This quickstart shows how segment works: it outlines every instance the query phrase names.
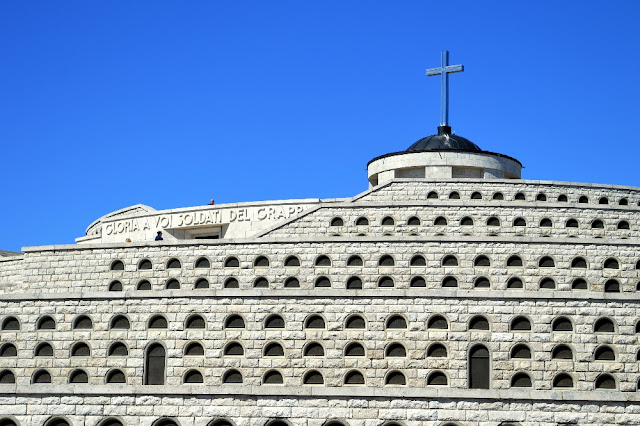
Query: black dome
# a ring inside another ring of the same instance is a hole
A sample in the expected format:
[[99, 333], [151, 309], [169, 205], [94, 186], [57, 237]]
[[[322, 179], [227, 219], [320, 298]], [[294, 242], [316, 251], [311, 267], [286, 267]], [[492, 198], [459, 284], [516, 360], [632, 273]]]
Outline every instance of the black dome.
[[447, 126], [440, 126], [438, 129], [438, 134], [429, 136], [421, 139], [412, 144], [406, 151], [413, 152], [417, 151], [446, 150], [469, 151], [483, 151], [476, 144], [465, 138], [451, 133], [451, 128]]

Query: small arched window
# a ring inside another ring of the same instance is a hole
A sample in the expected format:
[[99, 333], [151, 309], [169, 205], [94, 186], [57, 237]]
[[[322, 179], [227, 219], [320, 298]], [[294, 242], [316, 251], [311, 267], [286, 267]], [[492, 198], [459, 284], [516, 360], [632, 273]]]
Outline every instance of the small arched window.
[[87, 357], [91, 356], [91, 351], [89, 347], [86, 343], [82, 342], [78, 342], [73, 345], [71, 349], [71, 356], [74, 357]]
[[72, 371], [69, 376], [69, 383], [88, 383], [88, 376], [86, 372], [84, 370], [80, 369], [75, 369], [77, 370]]
[[514, 256], [510, 256], [507, 261], [507, 267], [522, 267], [523, 265], [523, 263], [522, 258], [516, 255], [512, 255]]
[[378, 262], [378, 266], [385, 266], [383, 267], [390, 266], [394, 266], [395, 264], [395, 262], [392, 256], [388, 255], [385, 255], [381, 256]]
[[611, 319], [604, 317], [597, 320], [594, 325], [594, 332], [599, 333], [614, 333], [615, 331], [615, 325], [614, 323]]
[[124, 343], [120, 342], [115, 342], [110, 345], [108, 352], [108, 356], [128, 356], [128, 349], [126, 345]]
[[514, 331], [530, 331], [532, 327], [531, 328], [531, 323], [527, 318], [520, 316], [515, 318], [511, 321], [511, 330]]
[[489, 226], [500, 226], [500, 220], [496, 217], [492, 217], [488, 218], [486, 223], [488, 227]]
[[331, 261], [329, 257], [325, 255], [321, 255], [317, 257], [315, 262], [315, 266], [331, 266]]
[[536, 197], [536, 201], [547, 201], [547, 196], [543, 193], [538, 193]]
[[235, 268], [239, 267], [239, 262], [238, 258], [234, 257], [229, 257], [225, 260], [224, 265], [224, 267], [229, 268]]
[[406, 378], [404, 374], [402, 372], [398, 371], [391, 371], [386, 375], [385, 380], [385, 385], [396, 386], [402, 386], [406, 385]]
[[424, 278], [420, 276], [416, 276], [412, 278], [410, 282], [410, 287], [426, 287], [426, 282]]
[[572, 388], [573, 386], [573, 379], [569, 374], [565, 373], [561, 373], [557, 375], [556, 375], [553, 380], [553, 387], [556, 388]]
[[510, 356], [511, 358], [524, 359], [530, 359], [531, 357], [531, 351], [529, 347], [525, 344], [517, 344], [511, 349]]
[[267, 267], [271, 264], [270, 263], [267, 257], [263, 256], [258, 256], [254, 261], [254, 267]]
[[183, 383], [188, 384], [197, 384], [202, 383], [204, 382], [203, 378], [202, 373], [195, 369], [191, 369], [186, 372], [184, 376]]
[[42, 316], [37, 322], [36, 329], [39, 330], [55, 330], [56, 326], [56, 322], [55, 321], [52, 317], [48, 316]]
[[410, 262], [410, 266], [426, 266], [426, 261], [423, 255], [415, 255], [411, 258]]
[[315, 342], [311, 342], [305, 346], [303, 351], [303, 355], [309, 357], [320, 357], [324, 356], [325, 352], [323, 346], [319, 343]]
[[444, 266], [458, 266], [458, 261], [456, 257], [452, 255], [448, 255], [443, 258], [441, 263], [443, 267]]
[[587, 268], [587, 263], [585, 259], [581, 257], [577, 257], [573, 259], [571, 265], [572, 268]]
[[263, 356], [268, 357], [281, 357], [285, 356], [283, 347], [278, 343], [274, 342], [271, 342], [266, 345], [263, 352]]
[[151, 261], [147, 259], [142, 259], [138, 264], [138, 270], [150, 270], [152, 269], [152, 265]]
[[275, 314], [271, 314], [273, 315], [270, 315], [265, 319], [264, 326], [265, 329], [281, 329], [285, 328], [285, 322], [283, 318], [279, 315]]
[[347, 281], [347, 289], [350, 290], [361, 290], [362, 288], [362, 279], [359, 278], [361, 277], [350, 277]]
[[319, 371], [315, 370], [311, 370], [311, 371], [306, 372], [303, 377], [303, 384], [308, 385], [320, 385], [324, 384], [324, 379], [322, 375]]
[[174, 258], [171, 258], [167, 263], [167, 269], [180, 269], [181, 267], [181, 263], [178, 259]]
[[552, 331], [559, 332], [564, 332], [573, 331], [573, 326], [572, 321], [565, 317], [559, 317], [555, 319], [554, 319], [552, 323]]
[[476, 389], [490, 389], [490, 355], [488, 349], [482, 345], [475, 345], [469, 352], [469, 364], [468, 368], [469, 372], [469, 388]]
[[615, 258], [609, 258], [604, 261], [603, 265], [605, 269], [618, 269], [620, 268], [619, 263]]
[[345, 322], [345, 328], [348, 329], [364, 329], [366, 328], [366, 324], [365, 320], [362, 316], [358, 315], [350, 315]]
[[269, 286], [269, 281], [264, 277], [259, 277], [255, 279], [253, 285], [254, 288], [268, 288]]
[[381, 222], [381, 225], [386, 226], [391, 226], [395, 225], [395, 221], [392, 217], [388, 216], [387, 216], [383, 218]]
[[458, 281], [455, 277], [451, 276], [446, 276], [443, 280], [441, 285], [443, 286], [441, 287], [449, 288], [458, 287]]
[[231, 370], [227, 370], [223, 375], [222, 381], [226, 384], [239, 384], [243, 383], [243, 379], [242, 375], [238, 370], [232, 369]]
[[630, 229], [629, 222], [622, 220], [623, 221], [618, 222], [617, 227], [618, 230], [628, 230]]
[[488, 278], [482, 276], [477, 278], [474, 282], [474, 288], [490, 288], [491, 284]]
[[165, 289], [172, 290], [180, 289], [181, 287], [180, 283], [177, 279], [173, 278], [172, 278], [168, 280], [165, 285]]
[[591, 228], [596, 229], [604, 229], [604, 223], [600, 220], [594, 220], [591, 224]]
[[94, 328], [93, 327], [92, 319], [85, 315], [81, 315], [74, 320], [73, 325], [73, 329], [82, 330], [86, 330]]
[[0, 347], [0, 357], [16, 357], [17, 355], [17, 349], [15, 345], [11, 343], [6, 343]]
[[229, 342], [225, 347], [223, 352], [225, 356], [243, 356], [244, 354], [244, 349], [243, 347], [240, 343], [236, 342]]
[[394, 287], [394, 283], [393, 279], [389, 276], [382, 276], [378, 281], [378, 287], [383, 288], [385, 288]]
[[300, 288], [300, 283], [298, 279], [294, 277], [290, 277], [285, 280], [284, 285], [285, 288]]
[[20, 323], [19, 321], [16, 317], [10, 316], [6, 318], [5, 318], [2, 323], [2, 330], [5, 331], [15, 331], [20, 330]]
[[447, 221], [445, 217], [439, 216], [434, 221], [434, 225], [437, 226], [443, 226], [447, 225]]
[[126, 316], [120, 315], [116, 315], [111, 319], [110, 324], [110, 329], [129, 329], [130, 327], [130, 323]]
[[460, 224], [462, 226], [473, 226], [474, 223], [472, 218], [467, 216], [461, 219]]
[[492, 199], [495, 200], [504, 200], [504, 196], [503, 193], [499, 192], [497, 192], [493, 194]]
[[522, 281], [519, 277], [513, 277], [508, 280], [507, 285], [507, 289], [520, 289], [524, 288], [524, 285]]
[[609, 204], [609, 201], [607, 197], [601, 197], [598, 202], [598, 204], [604, 205], [605, 204]]
[[331, 287], [331, 282], [328, 277], [324, 276], [321, 276], [317, 278], [314, 284], [315, 288]]
[[305, 321], [305, 328], [308, 329], [324, 329], [326, 328], [326, 324], [324, 319], [322, 316], [315, 314], [317, 315], [310, 315]]
[[298, 257], [293, 255], [286, 257], [284, 264], [285, 267], [296, 267], [300, 266], [300, 261]]
[[428, 320], [427, 327], [429, 329], [438, 329], [436, 330], [448, 329], [448, 323], [445, 317], [444, 317], [440, 315], [434, 315]]
[[[15, 382], [15, 377], [14, 373], [10, 370], [2, 370], [0, 373], [0, 384], [14, 384]], [[11, 426], [10, 422], [5, 426]]]
[[108, 287], [108, 291], [121, 291], [123, 290], [123, 286], [121, 282], [117, 280], [115, 280], [110, 283]]
[[443, 344], [439, 343], [433, 343], [428, 347], [427, 352], [427, 357], [447, 357], [448, 355], [446, 347]]
[[582, 278], [576, 278], [572, 283], [572, 289], [579, 290], [586, 290], [588, 289], [588, 285], [586, 280]]
[[393, 344], [388, 345], [385, 351], [385, 356], [388, 357], [406, 357], [407, 353], [405, 347], [400, 343], [391, 343]]
[[584, 204], [588, 203], [589, 201], [588, 197], [586, 196], [580, 196], [578, 200], [579, 203]]
[[561, 344], [553, 348], [552, 353], [552, 359], [573, 359], [573, 352], [571, 348], [569, 346]]
[[190, 342], [185, 346], [184, 353], [185, 356], [203, 356], [204, 354], [204, 349], [202, 345], [200, 343], [196, 342]]
[[120, 260], [116, 260], [112, 262], [110, 266], [110, 270], [115, 271], [124, 271], [124, 263]]
[[225, 328], [234, 328], [236, 329], [245, 328], [245, 322], [243, 318], [239, 315], [235, 314], [231, 314], [233, 315], [228, 316], [225, 321]]
[[541, 280], [539, 285], [540, 289], [545, 289], [549, 290], [554, 289], [556, 288], [556, 284], [554, 280], [552, 278], [546, 277]]
[[195, 268], [210, 268], [211, 265], [209, 260], [207, 258], [203, 257], [202, 257], [198, 259], [197, 260], [195, 264]]
[[625, 205], [625, 206], [629, 204], [629, 202], [627, 198], [622, 198], [620, 199], [618, 204], [621, 205]]
[[599, 361], [615, 361], [616, 358], [614, 350], [609, 346], [603, 345], [598, 347], [597, 347], [594, 353], [594, 360]]
[[575, 219], [568, 219], [565, 224], [566, 228], [578, 228], [579, 226], [578, 221]]
[[369, 225], [369, 220], [365, 217], [359, 217], [356, 221], [356, 226], [365, 226]]
[[38, 370], [33, 374], [32, 379], [32, 383], [36, 384], [40, 384], [51, 383], [51, 376], [49, 372], [47, 370], [41, 369], [42, 370]]
[[283, 377], [281, 373], [275, 370], [269, 370], [264, 374], [263, 379], [263, 384], [266, 385], [280, 385], [284, 383]]
[[547, 218], [542, 218], [540, 222], [540, 227], [552, 227], [553, 225], [551, 219]]
[[488, 266], [486, 267], [491, 266], [491, 263], [488, 257], [484, 255], [479, 255], [481, 256], [476, 257], [474, 261], [474, 266], [479, 267]]
[[518, 200], [523, 201], [526, 199], [525, 194], [521, 192], [517, 193], [516, 193], [514, 197], [514, 200]]
[[208, 280], [204, 278], [201, 278], [197, 280], [194, 285], [194, 289], [206, 289], [210, 287], [209, 282]]
[[598, 389], [616, 389], [616, 381], [614, 377], [610, 374], [605, 373], [600, 375], [596, 378], [595, 384], [595, 388]]
[[567, 202], [568, 200], [568, 199], [567, 195], [563, 194], [562, 194], [558, 196], [557, 201], [560, 202]]
[[460, 194], [456, 191], [454, 191], [449, 194], [449, 199], [460, 199]]
[[403, 316], [399, 315], [391, 315], [391, 316], [387, 318], [386, 323], [385, 325], [387, 329], [407, 329], [407, 324], [406, 320]]
[[427, 385], [430, 386], [447, 386], [448, 384], [448, 379], [446, 375], [441, 371], [435, 371], [431, 373], [430, 373], [427, 378]]
[[150, 282], [147, 280], [142, 280], [138, 283], [137, 288], [137, 290], [142, 291], [147, 291], [152, 290], [152, 286]]
[[349, 257], [347, 261], [347, 266], [354, 267], [359, 266], [363, 266], [363, 261], [361, 257], [357, 255], [353, 255]]
[[546, 267], [544, 268], [551, 267], [555, 267], [555, 263], [553, 259], [552, 258], [548, 256], [543, 256], [539, 261], [539, 267]]
[[430, 191], [427, 195], [427, 199], [437, 199], [439, 198], [437, 192], [433, 191]]
[[514, 219], [513, 224], [514, 227], [526, 227], [526, 221], [525, 219], [521, 217], [518, 217]]
[[477, 199], [481, 199], [483, 198], [481, 193], [479, 192], [473, 192], [470, 198], [475, 200]]
[[408, 219], [407, 224], [409, 226], [419, 226], [421, 223], [420, 219], [418, 217], [414, 216], [413, 216]]
[[235, 289], [239, 288], [239, 284], [238, 280], [234, 277], [230, 277], [226, 279], [224, 283], [224, 288], [230, 288]]
[[344, 226], [344, 222], [342, 218], [340, 217], [334, 217], [330, 222], [330, 226], [335, 227], [337, 227]]
[[123, 371], [122, 371], [118, 369], [111, 369], [107, 374], [105, 380], [106, 378], [106, 383], [110, 384], [113, 383], [126, 383], [126, 377]]
[[490, 330], [490, 326], [489, 322], [487, 318], [481, 315], [477, 315], [472, 318], [469, 322], [469, 330]]
[[165, 329], [169, 326], [165, 317], [161, 315], [156, 315], [152, 317], [151, 318], [148, 323], [148, 328], [151, 329]]
[[609, 293], [619, 293], [621, 290], [619, 281], [618, 281], [614, 279], [610, 279], [605, 282], [604, 288], [604, 292]]
[[360, 372], [356, 370], [351, 370], [353, 371], [350, 371], [345, 375], [344, 382], [345, 385], [364, 385], [365, 381], [364, 376]]
[[513, 375], [511, 379], [511, 387], [532, 387], [532, 381], [530, 377], [527, 373], [521, 372]]

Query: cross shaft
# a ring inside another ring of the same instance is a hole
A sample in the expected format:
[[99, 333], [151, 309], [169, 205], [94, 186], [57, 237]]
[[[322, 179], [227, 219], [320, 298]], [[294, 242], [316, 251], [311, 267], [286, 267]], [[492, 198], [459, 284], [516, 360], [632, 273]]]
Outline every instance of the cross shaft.
[[440, 126], [448, 126], [449, 95], [449, 74], [453, 73], [462, 72], [464, 71], [464, 65], [449, 65], [449, 52], [446, 50], [442, 50], [442, 67], [426, 69], [426, 76], [432, 76], [441, 75], [441, 113]]

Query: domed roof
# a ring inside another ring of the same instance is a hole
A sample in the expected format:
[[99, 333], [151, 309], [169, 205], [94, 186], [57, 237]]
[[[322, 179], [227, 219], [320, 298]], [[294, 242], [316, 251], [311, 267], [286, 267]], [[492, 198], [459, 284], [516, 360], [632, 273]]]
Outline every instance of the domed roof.
[[451, 133], [451, 127], [447, 126], [439, 126], [437, 135], [428, 136], [417, 141], [406, 150], [407, 152], [424, 151], [450, 150], [467, 151], [483, 151], [476, 144], [465, 138]]

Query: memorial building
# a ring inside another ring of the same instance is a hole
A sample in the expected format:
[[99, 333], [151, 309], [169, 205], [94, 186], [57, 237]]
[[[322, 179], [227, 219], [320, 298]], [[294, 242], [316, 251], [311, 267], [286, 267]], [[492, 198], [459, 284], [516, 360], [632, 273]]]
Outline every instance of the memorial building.
[[[443, 109], [437, 134], [418, 140], [407, 149], [373, 158], [368, 165], [368, 190], [349, 198], [288, 200], [200, 206], [159, 211], [142, 204], [112, 212], [91, 223], [77, 244], [25, 247], [22, 253], [0, 252], [0, 426], [499, 426], [640, 425], [640, 238], [640, 188], [521, 179], [522, 163], [507, 155], [487, 151], [452, 131], [448, 123], [448, 78], [463, 67], [450, 65], [444, 51], [441, 66], [426, 73], [441, 76]], [[164, 240], [154, 240], [160, 230]]]

